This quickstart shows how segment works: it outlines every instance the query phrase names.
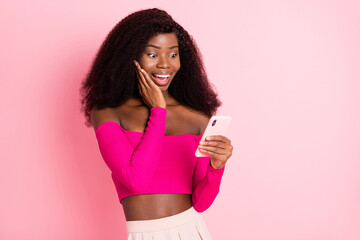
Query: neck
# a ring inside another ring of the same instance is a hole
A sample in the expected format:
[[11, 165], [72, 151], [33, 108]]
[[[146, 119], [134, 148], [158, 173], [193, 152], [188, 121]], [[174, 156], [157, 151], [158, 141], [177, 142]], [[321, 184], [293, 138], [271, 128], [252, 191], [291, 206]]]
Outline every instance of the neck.
[[[165, 101], [167, 105], [168, 106], [172, 106], [180, 104], [171, 96], [167, 90], [166, 91], [162, 91]], [[128, 103], [129, 104], [133, 106], [145, 106], [145, 105], [141, 98], [135, 97], [133, 99], [132, 97]]]
[[166, 91], [162, 91], [164, 98], [166, 102], [167, 106], [176, 105], [180, 104], [171, 96], [167, 90]]
[[167, 104], [173, 99], [170, 95], [168, 91], [162, 91], [164, 98]]

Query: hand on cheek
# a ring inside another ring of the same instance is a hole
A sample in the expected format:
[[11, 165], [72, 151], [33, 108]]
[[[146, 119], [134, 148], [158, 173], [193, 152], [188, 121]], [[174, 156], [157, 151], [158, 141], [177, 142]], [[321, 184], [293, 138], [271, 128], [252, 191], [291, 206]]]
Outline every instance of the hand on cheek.
[[153, 107], [161, 107], [166, 109], [166, 102], [160, 88], [154, 83], [146, 72], [141, 68], [139, 63], [137, 61], [133, 61], [136, 67], [136, 72], [138, 79], [138, 86], [140, 94], [145, 104], [149, 106], [150, 108]]

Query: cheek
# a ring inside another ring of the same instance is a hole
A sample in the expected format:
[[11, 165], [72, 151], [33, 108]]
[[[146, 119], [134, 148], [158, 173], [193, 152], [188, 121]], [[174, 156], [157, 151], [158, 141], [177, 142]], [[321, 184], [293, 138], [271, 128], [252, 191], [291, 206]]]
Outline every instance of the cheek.
[[144, 71], [149, 71], [153, 66], [152, 67], [153, 63], [152, 62], [147, 60], [141, 59], [140, 58], [139, 63], [142, 69], [146, 70]]
[[181, 66], [180, 61], [178, 61], [178, 63], [177, 61], [175, 65], [174, 63], [174, 67], [176, 70], [177, 72], [179, 70]]
[[142, 57], [141, 57], [138, 62], [139, 62], [140, 66], [146, 65], [146, 62], [144, 58]]

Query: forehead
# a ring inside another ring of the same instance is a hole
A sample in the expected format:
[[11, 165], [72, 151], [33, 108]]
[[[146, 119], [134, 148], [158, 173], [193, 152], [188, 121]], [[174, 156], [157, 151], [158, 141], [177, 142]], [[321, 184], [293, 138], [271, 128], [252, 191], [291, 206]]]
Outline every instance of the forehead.
[[150, 44], [160, 46], [176, 46], [178, 45], [178, 41], [176, 35], [173, 33], [160, 33], [150, 38], [148, 44]]

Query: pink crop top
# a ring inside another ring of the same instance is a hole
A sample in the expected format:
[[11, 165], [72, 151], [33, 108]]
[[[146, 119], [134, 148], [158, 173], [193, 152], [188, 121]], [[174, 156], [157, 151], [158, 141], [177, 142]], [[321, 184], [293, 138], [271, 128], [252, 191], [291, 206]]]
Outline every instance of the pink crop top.
[[131, 195], [148, 194], [192, 194], [192, 202], [194, 209], [199, 212], [203, 212], [212, 204], [218, 193], [224, 168], [218, 170], [211, 167], [209, 157], [195, 157], [195, 151], [202, 135], [185, 134], [183, 135], [171, 135], [165, 136], [166, 116], [167, 110], [160, 107], [154, 107], [150, 109], [150, 116], [144, 133], [125, 130], [116, 122], [105, 122], [99, 125], [96, 130], [96, 136], [101, 154], [105, 162], [111, 171], [111, 175], [120, 201], [124, 198]]

